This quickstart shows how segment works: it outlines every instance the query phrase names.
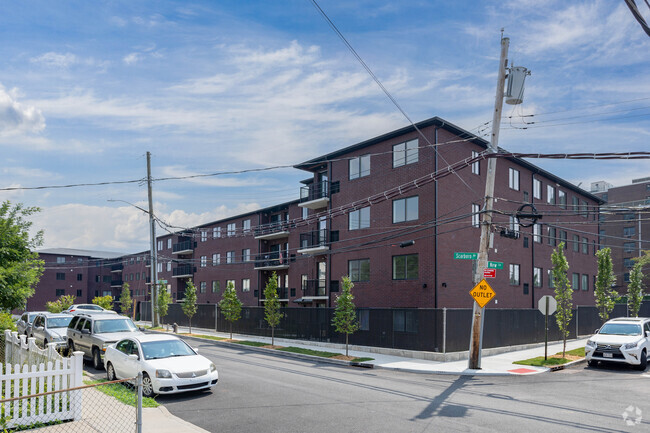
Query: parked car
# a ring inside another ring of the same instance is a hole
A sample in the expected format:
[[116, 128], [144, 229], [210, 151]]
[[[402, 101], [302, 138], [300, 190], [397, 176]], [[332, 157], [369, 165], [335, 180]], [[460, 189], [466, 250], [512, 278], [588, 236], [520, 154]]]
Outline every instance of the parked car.
[[31, 328], [31, 336], [35, 338], [36, 342], [44, 347], [49, 343], [56, 343], [56, 348], [62, 350], [67, 348], [67, 327], [73, 317], [71, 315], [63, 313], [58, 314], [52, 313], [43, 313], [36, 316]]
[[108, 310], [98, 305], [94, 304], [74, 304], [63, 312], [70, 313], [78, 313], [83, 312], [94, 313], [96, 312], [101, 313], [105, 313], [118, 314], [112, 310]]
[[608, 321], [587, 341], [585, 349], [585, 356], [589, 366], [593, 367], [597, 366], [599, 361], [625, 363], [636, 366], [640, 370], [645, 370], [647, 366], [647, 359], [650, 348], [650, 318], [617, 318]]
[[47, 312], [43, 311], [35, 311], [33, 312], [24, 312], [20, 317], [16, 323], [17, 331], [19, 335], [24, 335], [29, 337], [31, 334], [31, 327], [33, 322], [37, 315]]
[[143, 395], [150, 397], [156, 394], [169, 394], [194, 390], [209, 389], [218, 383], [218, 372], [215, 365], [208, 359], [200, 355], [184, 341], [174, 336], [151, 334], [138, 335], [130, 336], [107, 348], [105, 358], [107, 376], [108, 380], [122, 379], [135, 377], [139, 372], [143, 372]]
[[100, 313], [94, 313], [90, 314], [86, 312], [74, 315], [67, 328], [67, 338], [69, 351], [82, 351], [84, 355], [84, 359], [92, 360], [93, 367], [100, 370], [104, 365], [103, 360], [105, 352], [108, 346], [127, 336], [144, 335], [138, 329], [129, 317], [114, 314]]

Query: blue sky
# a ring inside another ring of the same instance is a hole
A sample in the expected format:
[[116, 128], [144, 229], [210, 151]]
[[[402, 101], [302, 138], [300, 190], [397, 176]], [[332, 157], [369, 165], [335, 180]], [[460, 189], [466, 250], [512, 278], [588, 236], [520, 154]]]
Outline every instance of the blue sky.
[[[408, 124], [324, 21], [309, 0], [265, 1], [36, 1], [0, 2], [0, 153], [0, 188], [71, 184], [139, 179], [146, 176], [146, 151], [152, 152], [153, 177], [179, 176], [295, 164]], [[474, 133], [490, 133], [477, 127], [492, 119], [501, 27], [510, 39], [510, 60], [533, 71], [526, 84], [524, 105], [505, 107], [504, 114], [514, 119], [503, 121], [499, 145], [513, 152], [615, 152], [650, 150], [650, 41], [622, 1], [557, 1], [553, 0], [481, 1], [319, 1], [321, 6], [414, 122], [437, 115]], [[45, 246], [132, 252], [148, 248], [147, 215], [117, 199], [146, 206], [146, 185], [134, 184], [61, 189], [0, 191], [0, 198], [43, 208], [34, 224], [45, 231]], [[297, 198], [304, 172], [286, 169], [249, 174], [159, 182], [154, 185], [155, 212], [171, 225], [191, 226]], [[649, 161], [530, 161], [588, 190], [591, 181], [605, 180], [618, 187], [650, 174]], [[536, 114], [536, 124], [522, 130], [521, 115]]]

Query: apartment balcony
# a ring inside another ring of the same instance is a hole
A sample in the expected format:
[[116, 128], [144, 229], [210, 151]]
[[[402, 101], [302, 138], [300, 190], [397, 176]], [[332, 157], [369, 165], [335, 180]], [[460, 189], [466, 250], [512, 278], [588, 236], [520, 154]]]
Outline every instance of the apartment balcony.
[[[278, 296], [278, 300], [287, 302], [289, 299], [289, 288], [279, 287], [277, 289]], [[260, 300], [260, 301], [264, 302], [266, 300], [263, 288], [260, 292], [261, 293]]]
[[285, 254], [278, 252], [271, 252], [265, 254], [257, 255], [255, 259], [254, 270], [281, 270], [289, 268], [289, 261]]
[[192, 240], [186, 240], [175, 244], [174, 243], [172, 250], [172, 254], [180, 254], [178, 255], [186, 254], [190, 254], [193, 252], [194, 244]]
[[122, 263], [117, 263], [119, 264], [115, 264], [111, 265], [111, 273], [119, 273], [123, 271], [123, 267], [124, 267]]
[[276, 239], [285, 238], [289, 236], [289, 224], [286, 222], [273, 222], [275, 223], [265, 224], [261, 225], [255, 228], [254, 237], [258, 240], [272, 240]]
[[322, 279], [317, 280], [307, 280], [305, 285], [303, 288], [303, 300], [320, 299], [327, 299], [326, 280]]
[[325, 229], [318, 230], [300, 234], [300, 246], [296, 253], [308, 255], [315, 255], [322, 254], [329, 251], [329, 230]]
[[175, 278], [181, 278], [192, 277], [195, 270], [195, 268], [191, 265], [180, 265], [173, 269], [172, 270], [172, 277]]
[[329, 182], [325, 181], [315, 183], [300, 188], [300, 202], [297, 206], [312, 209], [319, 209], [327, 206], [329, 202], [330, 191]]
[[117, 279], [119, 280], [111, 280], [111, 284], [110, 282], [111, 288], [118, 287], [122, 287], [123, 283], [123, 280], [121, 279]]
[[151, 266], [151, 260], [149, 259], [148, 258], [145, 262], [145, 267], [150, 268]]

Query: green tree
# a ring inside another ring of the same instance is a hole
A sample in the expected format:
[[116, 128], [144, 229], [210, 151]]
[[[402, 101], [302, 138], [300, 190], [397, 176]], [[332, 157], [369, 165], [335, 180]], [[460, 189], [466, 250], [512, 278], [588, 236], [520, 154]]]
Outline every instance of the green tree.
[[562, 357], [564, 358], [566, 353], [566, 341], [569, 334], [569, 326], [572, 316], [572, 303], [573, 291], [568, 278], [568, 271], [569, 265], [564, 253], [564, 242], [561, 242], [551, 255], [552, 264], [553, 264], [552, 272], [555, 285], [555, 298], [557, 303], [556, 320], [560, 333], [563, 339], [563, 353]]
[[108, 310], [112, 310], [113, 304], [113, 297], [110, 295], [105, 295], [107, 296], [97, 297], [93, 298], [92, 303], [98, 305], [103, 308]]
[[240, 300], [238, 299], [236, 291], [232, 283], [228, 283], [228, 286], [224, 292], [222, 300], [219, 303], [220, 310], [224, 317], [224, 319], [230, 322], [230, 338], [232, 341], [232, 325], [234, 321], [238, 320], [241, 316], [242, 304]]
[[196, 288], [192, 281], [193, 280], [189, 280], [186, 286], [184, 298], [182, 305], [182, 309], [184, 313], [189, 319], [189, 332], [191, 335], [192, 331], [191, 322], [193, 315], [195, 315], [197, 311], [197, 299]]
[[344, 276], [342, 279], [342, 290], [341, 295], [338, 295], [336, 299], [336, 305], [332, 323], [338, 333], [344, 333], [346, 337], [346, 356], [348, 356], [348, 345], [349, 335], [355, 332], [359, 329], [359, 323], [357, 317], [355, 304], [353, 303], [354, 297], [351, 290], [353, 288], [353, 284], [348, 276]]
[[610, 248], [604, 248], [596, 252], [598, 264], [598, 271], [595, 284], [594, 296], [601, 320], [603, 323], [609, 319], [609, 316], [614, 307], [616, 302], [620, 297], [617, 291], [612, 289], [616, 279], [614, 274]]
[[157, 286], [157, 297], [156, 301], [155, 310], [159, 317], [161, 326], [162, 326], [163, 322], [163, 317], [167, 316], [168, 309], [168, 305], [172, 302], [171, 295], [167, 290], [166, 284], [159, 282]]
[[44, 269], [44, 262], [38, 259], [38, 254], [32, 251], [43, 244], [43, 232], [39, 231], [30, 239], [29, 231], [33, 223], [25, 219], [41, 210], [35, 207], [25, 207], [21, 204], [12, 205], [11, 201], [4, 201], [0, 206], [0, 311], [8, 312], [14, 309], [25, 309], [27, 299], [33, 295], [37, 284]]
[[636, 261], [629, 275], [629, 282], [627, 292], [627, 303], [630, 317], [637, 317], [644, 297], [644, 286], [643, 281], [644, 275], [642, 271], [643, 265], [642, 261]]
[[75, 296], [71, 295], [63, 295], [56, 300], [51, 302], [46, 302], [46, 309], [50, 312], [55, 313], [59, 313], [67, 309], [74, 304]]
[[274, 330], [279, 324], [284, 315], [280, 310], [280, 304], [277, 290], [278, 286], [277, 281], [277, 276], [275, 272], [273, 272], [266, 285], [264, 290], [265, 302], [264, 306], [265, 318], [272, 331], [272, 345], [274, 345]]
[[4, 330], [17, 331], [16, 325], [11, 313], [9, 312], [0, 312], [0, 332], [3, 336], [1, 341], [4, 341]]
[[124, 283], [122, 287], [122, 291], [119, 299], [120, 303], [120, 307], [122, 314], [130, 316], [132, 315], [133, 298], [132, 300], [131, 296], [130, 286], [128, 283]]

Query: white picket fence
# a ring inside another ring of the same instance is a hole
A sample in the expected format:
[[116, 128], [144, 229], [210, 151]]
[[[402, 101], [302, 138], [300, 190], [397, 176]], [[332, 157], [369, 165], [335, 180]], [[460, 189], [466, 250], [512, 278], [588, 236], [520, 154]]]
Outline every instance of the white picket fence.
[[81, 418], [82, 398], [81, 390], [75, 389], [82, 386], [83, 356], [82, 352], [74, 352], [71, 357], [63, 357], [57, 351], [54, 343], [49, 343], [47, 348], [42, 349], [37, 346], [33, 338], [26, 339], [24, 335], [18, 336], [16, 332], [5, 330], [5, 364], [0, 364], [0, 415], [5, 419], [7, 429], [19, 425], [30, 425], [37, 422], [44, 423], [59, 420], [77, 420]]

